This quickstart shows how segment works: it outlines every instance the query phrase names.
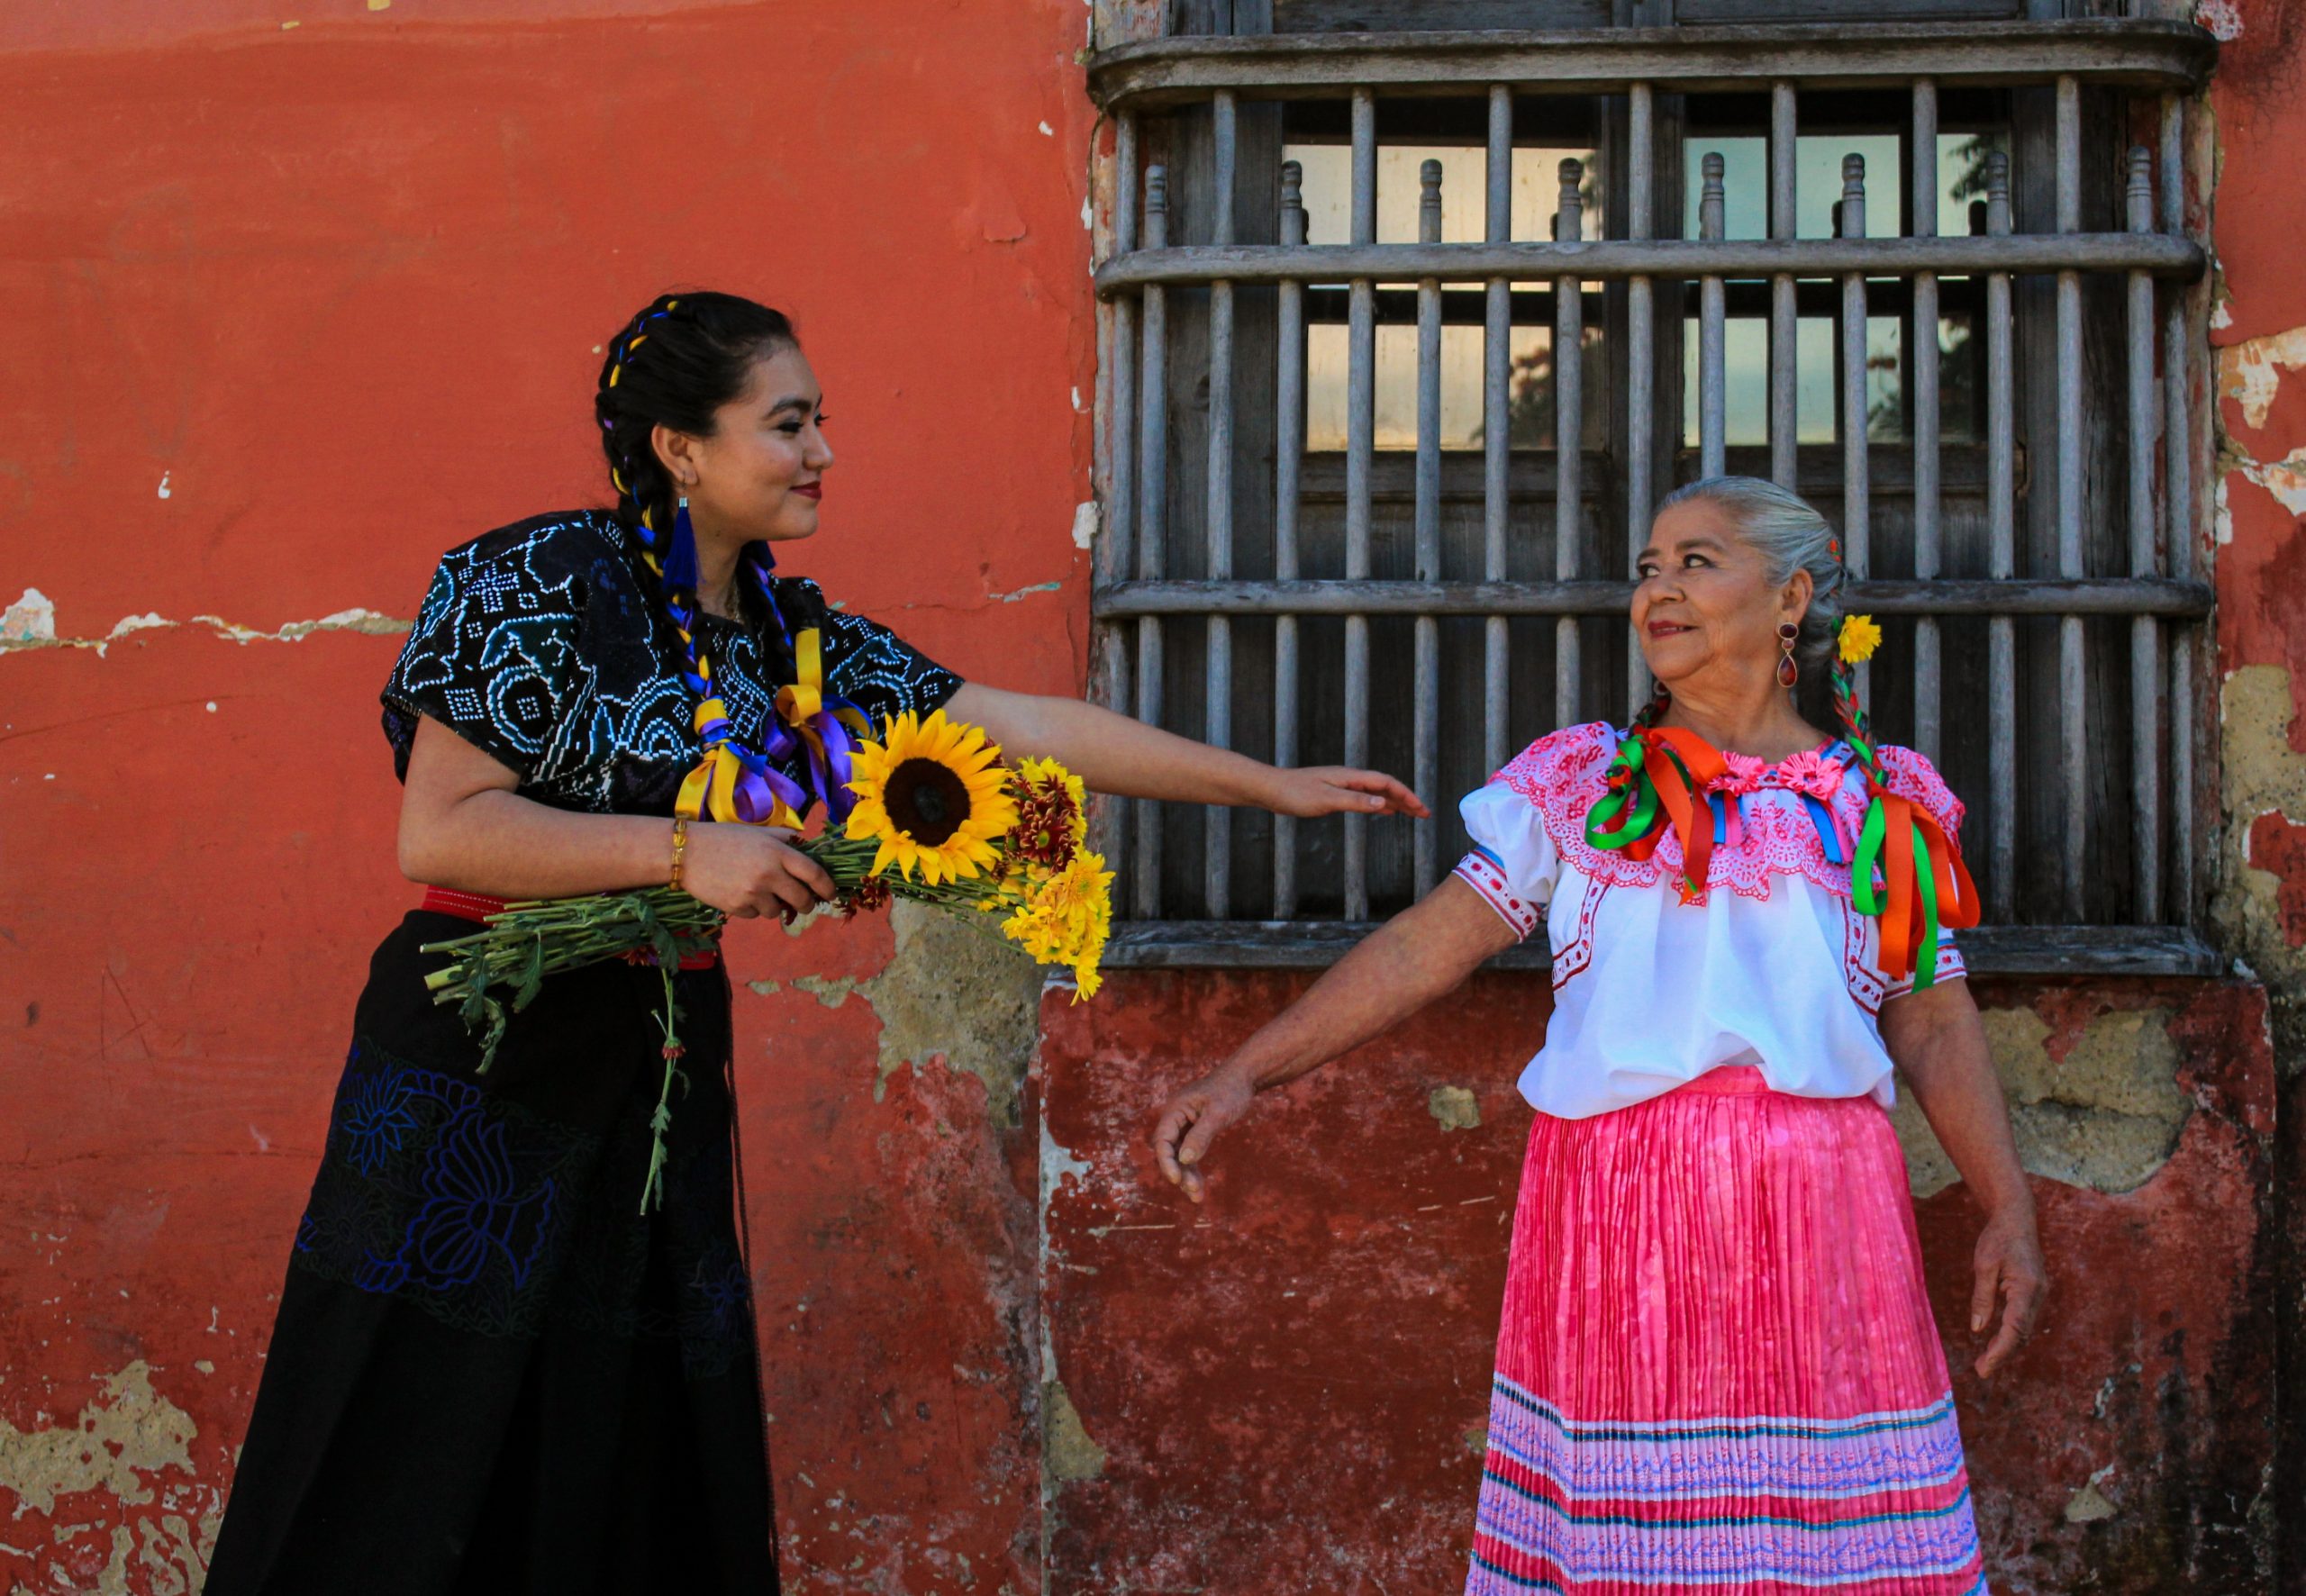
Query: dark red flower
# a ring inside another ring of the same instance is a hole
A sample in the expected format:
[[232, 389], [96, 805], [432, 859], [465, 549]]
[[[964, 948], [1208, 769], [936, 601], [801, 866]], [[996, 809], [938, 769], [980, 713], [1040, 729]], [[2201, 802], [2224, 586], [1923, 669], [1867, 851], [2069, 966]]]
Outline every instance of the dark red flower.
[[861, 912], [874, 912], [886, 908], [891, 902], [893, 894], [885, 881], [878, 877], [867, 877], [842, 898], [840, 905], [844, 918], [853, 918]]

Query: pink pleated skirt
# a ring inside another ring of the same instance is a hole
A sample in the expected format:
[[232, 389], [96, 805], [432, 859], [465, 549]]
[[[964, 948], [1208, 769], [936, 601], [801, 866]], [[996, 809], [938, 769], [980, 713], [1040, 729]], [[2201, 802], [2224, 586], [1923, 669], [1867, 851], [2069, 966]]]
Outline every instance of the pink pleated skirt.
[[1771, 1092], [1756, 1068], [1723, 1067], [1662, 1097], [1588, 1120], [1536, 1119], [1516, 1213], [1467, 1596], [1658, 1596], [1670, 1591], [1972, 1596], [1986, 1589], [1943, 1349], [1926, 1298], [1904, 1163], [1887, 1116], [1871, 1099], [1817, 1100]]

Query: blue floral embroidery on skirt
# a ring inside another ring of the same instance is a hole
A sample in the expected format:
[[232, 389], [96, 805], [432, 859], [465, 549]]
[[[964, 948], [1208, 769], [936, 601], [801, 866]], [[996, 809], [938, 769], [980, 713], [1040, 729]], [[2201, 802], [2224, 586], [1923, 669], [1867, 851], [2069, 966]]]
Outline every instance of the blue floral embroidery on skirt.
[[736, 1240], [726, 1100], [717, 1081], [678, 1124], [662, 1212], [642, 1217], [632, 1202], [650, 1150], [646, 1115], [657, 1090], [646, 1070], [635, 1077], [637, 1095], [604, 1135], [575, 1129], [487, 1093], [470, 1080], [403, 1061], [366, 1038], [357, 1038], [340, 1084], [325, 1155], [295, 1243], [295, 1265], [364, 1292], [395, 1296], [458, 1328], [492, 1336], [535, 1336], [551, 1320], [620, 1339], [674, 1341], [690, 1378], [719, 1377], [753, 1353], [756, 1334], [749, 1280]]
[[498, 1335], [533, 1333], [567, 1234], [565, 1191], [596, 1158], [600, 1138], [488, 1096], [471, 1082], [394, 1058], [363, 1040], [356, 1042], [339, 1088], [327, 1151], [295, 1245], [300, 1265], [368, 1292], [407, 1294], [458, 1327]]

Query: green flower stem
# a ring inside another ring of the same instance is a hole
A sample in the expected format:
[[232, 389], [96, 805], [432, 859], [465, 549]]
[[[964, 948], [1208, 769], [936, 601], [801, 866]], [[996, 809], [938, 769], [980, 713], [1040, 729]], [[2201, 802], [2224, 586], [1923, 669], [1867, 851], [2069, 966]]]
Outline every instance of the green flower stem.
[[[467, 1024], [483, 1038], [479, 1071], [486, 1073], [511, 1016], [527, 1006], [551, 975], [613, 959], [642, 957], [657, 965], [666, 991], [662, 1021], [665, 1071], [659, 1102], [651, 1118], [652, 1152], [641, 1207], [644, 1213], [660, 1202], [673, 1092], [681, 1052], [673, 982], [681, 957], [713, 948], [727, 917], [681, 890], [661, 888], [509, 903], [474, 933], [422, 946], [424, 952], [448, 954], [448, 962], [424, 978], [435, 1003], [458, 1005]], [[799, 848], [825, 870], [842, 896], [875, 878], [872, 866], [880, 850], [877, 839], [851, 839], [837, 827]], [[977, 910], [999, 894], [988, 877], [931, 884], [892, 874], [877, 877], [898, 897], [950, 910]]]

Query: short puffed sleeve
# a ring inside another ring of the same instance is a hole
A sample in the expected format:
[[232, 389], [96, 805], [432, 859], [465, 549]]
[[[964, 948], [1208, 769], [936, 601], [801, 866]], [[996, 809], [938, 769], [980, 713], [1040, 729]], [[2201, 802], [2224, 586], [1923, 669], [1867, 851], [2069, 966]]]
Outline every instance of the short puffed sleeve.
[[1459, 809], [1474, 847], [1456, 866], [1455, 875], [1475, 891], [1523, 940], [1539, 926], [1545, 906], [1550, 902], [1562, 865], [1537, 806], [1501, 778], [1465, 796]]
[[591, 697], [594, 672], [585, 644], [592, 582], [613, 555], [596, 530], [581, 521], [524, 524], [486, 535], [444, 556], [382, 695], [384, 729], [394, 748], [396, 773], [404, 779], [418, 719], [429, 715], [525, 779], [553, 745], [575, 707]]
[[[1951, 846], [1958, 849], [1966, 808], [1926, 757], [1912, 748], [1885, 744], [1879, 748], [1883, 772], [1888, 787], [1929, 814]], [[1956, 933], [1945, 925], [1943, 911], [1955, 906], [1943, 904], [1933, 979], [1940, 981], [1966, 977], [1966, 965], [1956, 944]], [[1884, 981], [1884, 999], [1908, 994], [1915, 988], [1912, 972], [1902, 977]], [[1879, 922], [1869, 939], [1869, 951], [1879, 959]]]
[[924, 715], [946, 704], [963, 685], [963, 679], [910, 645], [892, 630], [859, 614], [829, 607], [813, 582], [796, 579], [780, 597], [780, 604], [802, 624], [817, 623], [822, 632], [827, 691], [857, 704], [872, 723], [876, 738], [885, 721], [909, 712]]

